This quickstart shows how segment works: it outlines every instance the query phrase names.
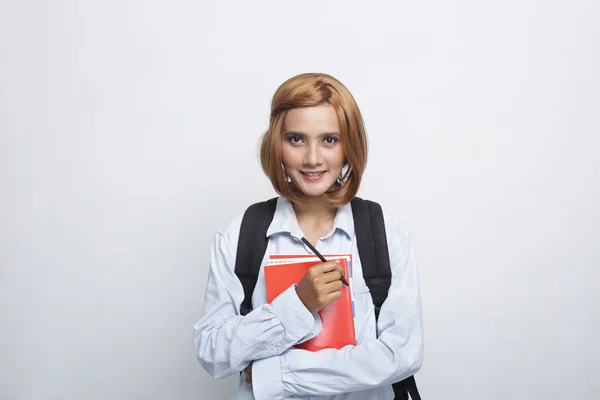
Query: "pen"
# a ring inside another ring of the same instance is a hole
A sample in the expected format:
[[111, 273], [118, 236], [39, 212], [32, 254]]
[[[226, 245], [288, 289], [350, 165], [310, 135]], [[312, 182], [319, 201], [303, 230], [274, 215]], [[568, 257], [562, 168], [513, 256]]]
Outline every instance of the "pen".
[[[304, 237], [301, 239], [311, 250], [323, 263], [327, 262], [327, 261], [308, 240]], [[342, 275], [340, 279], [344, 285], [349, 286], [348, 282], [345, 279], [343, 275]]]

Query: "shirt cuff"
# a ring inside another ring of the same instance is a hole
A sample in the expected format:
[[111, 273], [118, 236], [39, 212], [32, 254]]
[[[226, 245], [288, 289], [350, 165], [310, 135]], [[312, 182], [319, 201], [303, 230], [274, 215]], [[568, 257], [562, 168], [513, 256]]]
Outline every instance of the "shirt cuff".
[[321, 320], [317, 313], [313, 314], [307, 309], [299, 298], [296, 292], [295, 285], [292, 285], [278, 296], [272, 301], [273, 312], [281, 322], [287, 334], [296, 342], [307, 340], [319, 333], [321, 328]]
[[279, 400], [285, 398], [284, 394], [281, 369], [280, 356], [274, 356], [272, 357], [266, 358], [254, 361], [252, 368], [252, 388], [255, 400]]
[[316, 311], [313, 315], [314, 319], [314, 323], [312, 328], [310, 332], [305, 336], [296, 342], [296, 344], [301, 344], [313, 338], [319, 334], [322, 328], [322, 321], [320, 316]]

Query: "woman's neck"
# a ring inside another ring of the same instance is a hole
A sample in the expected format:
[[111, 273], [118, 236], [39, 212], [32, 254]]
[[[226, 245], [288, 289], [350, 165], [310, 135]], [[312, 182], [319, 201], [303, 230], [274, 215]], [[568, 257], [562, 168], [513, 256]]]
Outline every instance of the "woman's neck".
[[303, 232], [311, 243], [315, 244], [317, 239], [327, 234], [331, 229], [337, 210], [337, 208], [329, 204], [325, 198], [312, 198], [310, 199], [303, 199], [305, 203], [292, 203], [298, 223]]
[[291, 203], [298, 219], [302, 218], [303, 219], [316, 221], [319, 220], [324, 220], [333, 219], [336, 213], [337, 209], [328, 202], [326, 198], [310, 198], [306, 199], [302, 199], [304, 203]]

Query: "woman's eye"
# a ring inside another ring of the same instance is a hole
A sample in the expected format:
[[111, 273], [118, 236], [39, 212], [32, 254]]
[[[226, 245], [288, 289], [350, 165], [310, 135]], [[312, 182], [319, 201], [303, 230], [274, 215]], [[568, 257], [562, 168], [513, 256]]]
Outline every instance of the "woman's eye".
[[327, 137], [325, 140], [327, 144], [333, 144], [337, 142], [338, 140], [337, 138], [333, 137]]
[[301, 138], [298, 136], [292, 136], [290, 139], [291, 142], [296, 144], [301, 142]]

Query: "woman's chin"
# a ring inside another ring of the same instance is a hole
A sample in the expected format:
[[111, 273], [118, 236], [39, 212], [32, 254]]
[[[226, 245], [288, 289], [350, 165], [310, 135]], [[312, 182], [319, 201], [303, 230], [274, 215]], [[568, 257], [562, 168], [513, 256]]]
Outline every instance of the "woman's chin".
[[331, 188], [330, 186], [328, 187], [323, 186], [318, 188], [312, 187], [307, 188], [305, 187], [297, 187], [297, 188], [303, 197], [304, 196], [308, 198], [319, 198], [324, 197]]

